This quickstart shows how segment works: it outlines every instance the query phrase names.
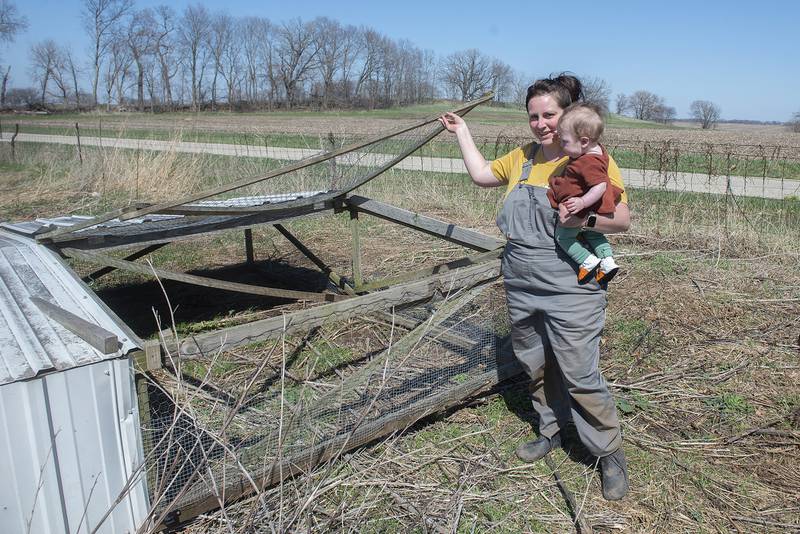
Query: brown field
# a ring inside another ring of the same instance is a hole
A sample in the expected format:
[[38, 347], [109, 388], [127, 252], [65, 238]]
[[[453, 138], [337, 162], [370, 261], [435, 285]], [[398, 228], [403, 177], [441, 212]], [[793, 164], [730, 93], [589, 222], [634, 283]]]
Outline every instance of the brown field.
[[[196, 520], [186, 531], [213, 532], [574, 532], [576, 514], [596, 532], [783, 532], [800, 530], [800, 233], [797, 201], [778, 202], [641, 190], [631, 231], [611, 238], [623, 269], [609, 290], [608, 323], [601, 342], [601, 367], [618, 402], [631, 474], [631, 493], [623, 502], [604, 502], [593, 462], [586, 460], [577, 441], [553, 454], [554, 463], [523, 464], [512, 455], [516, 444], [533, 436], [533, 417], [523, 381], [512, 383], [450, 411], [430, 417], [401, 432], [341, 456], [334, 462]], [[79, 164], [71, 147], [22, 145], [13, 160], [6, 144], [0, 147], [0, 217], [14, 219], [103, 211], [142, 189], [156, 195], [194, 191], [211, 172], [252, 175], [262, 171], [253, 160], [182, 154], [141, 155], [128, 151], [86, 150]], [[114, 273], [94, 288], [144, 336], [156, 332], [152, 308], [167, 318], [174, 309], [179, 329], [219, 327], [269, 316], [276, 311], [257, 299], [232, 296], [217, 302], [183, 285], [165, 283], [171, 302], [166, 304], [158, 286], [137, 276]], [[191, 116], [103, 115], [104, 127], [209, 131], [360, 135], [390, 130], [411, 119], [220, 113]], [[497, 236], [493, 219], [501, 191], [475, 189], [466, 180], [436, 181], [390, 171], [360, 193]], [[365, 216], [362, 239], [366, 277], [399, 274], [460, 257], [465, 250]], [[155, 264], [176, 270], [207, 268], [213, 277], [244, 268], [241, 233], [226, 233], [168, 247], [152, 255]], [[800, 136], [778, 128], [739, 126], [709, 132], [693, 129], [609, 129], [608, 138], [800, 147]], [[349, 274], [348, 219], [341, 214], [293, 222], [286, 226], [337, 271]], [[392, 343], [367, 317], [327, 326], [313, 335], [312, 344], [338, 349], [354, 360], [364, 359], [364, 341], [373, 352]], [[254, 230], [259, 267], [275, 263], [314, 268], [270, 226]], [[240, 375], [266, 358], [279, 371], [294, 340], [281, 350], [252, 346], [228, 356]], [[476, 136], [528, 136], [525, 123], [497, 113], [471, 124]], [[75, 118], [47, 117], [30, 124], [72, 126]], [[555, 476], [575, 500], [577, 511], [566, 502]], [[336, 369], [348, 372], [351, 359]], [[87, 115], [82, 124], [98, 120]]]
[[[410, 111], [399, 117], [386, 118], [377, 112], [373, 115], [367, 112], [317, 113], [310, 112], [240, 113], [219, 112], [194, 114], [188, 113], [179, 114], [89, 113], [62, 118], [57, 115], [33, 118], [11, 115], [2, 116], [4, 131], [8, 132], [10, 123], [19, 123], [22, 127], [30, 125], [73, 128], [76, 121], [84, 128], [97, 128], [100, 124], [104, 128], [123, 130], [158, 130], [192, 132], [219, 132], [249, 134], [280, 133], [311, 135], [325, 135], [331, 132], [337, 137], [375, 135], [430, 116], [430, 109], [426, 113]], [[800, 133], [790, 132], [786, 126], [721, 123], [713, 130], [702, 130], [690, 123], [679, 123], [678, 126], [667, 128], [649, 127], [645, 128], [609, 126], [606, 130], [606, 138], [609, 143], [645, 141], [650, 142], [667, 141], [690, 144], [741, 145], [759, 145], [767, 147], [785, 147], [787, 151], [800, 157]], [[506, 110], [501, 113], [490, 110], [475, 110], [467, 119], [473, 135], [480, 138], [495, 138], [499, 136], [525, 138], [531, 136], [523, 111]]]

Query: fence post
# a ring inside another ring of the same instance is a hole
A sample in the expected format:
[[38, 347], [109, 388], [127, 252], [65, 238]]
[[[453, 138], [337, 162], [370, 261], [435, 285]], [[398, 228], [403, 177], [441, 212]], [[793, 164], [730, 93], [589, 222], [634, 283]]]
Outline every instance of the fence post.
[[19, 123], [15, 123], [15, 130], [14, 134], [13, 134], [10, 142], [11, 146], [12, 160], [15, 161], [15, 142], [17, 135], [18, 137], [19, 129]]
[[[338, 184], [336, 158], [331, 158], [328, 163], [330, 171], [331, 189], [335, 188]], [[336, 139], [332, 131], [329, 131], [326, 141], [326, 145], [327, 150], [332, 151], [336, 149]]]
[[352, 253], [351, 266], [353, 278], [353, 285], [355, 290], [358, 291], [363, 284], [362, 270], [361, 265], [361, 250], [359, 230], [359, 224], [358, 211], [351, 208], [349, 211], [352, 242]]
[[79, 125], [77, 121], [75, 124], [76, 135], [77, 141], [77, 148], [80, 164], [82, 165], [83, 161], [82, 156], [81, 141], [80, 136]]

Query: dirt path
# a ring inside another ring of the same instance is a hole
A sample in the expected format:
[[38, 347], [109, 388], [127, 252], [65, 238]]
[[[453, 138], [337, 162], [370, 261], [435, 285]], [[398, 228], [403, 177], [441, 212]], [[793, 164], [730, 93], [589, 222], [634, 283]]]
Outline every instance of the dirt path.
[[[737, 196], [781, 199], [800, 195], [800, 181], [769, 178], [749, 178], [734, 176], [710, 176], [705, 174], [677, 172], [661, 173], [655, 171], [636, 169], [622, 169], [624, 181], [627, 185], [634, 188], [661, 189], [669, 191], [723, 194], [729, 192]], [[130, 149], [162, 151], [175, 150], [181, 152], [264, 158], [295, 161], [317, 155], [321, 151], [308, 149], [213, 143], [179, 142], [137, 139], [81, 137], [82, 146], [100, 146], [113, 149]], [[413, 156], [406, 159], [395, 167], [406, 170], [463, 174], [467, 172], [461, 159]], [[16, 142], [42, 143], [76, 145], [76, 137], [70, 136], [35, 134], [19, 134]], [[387, 154], [372, 154], [354, 153], [343, 157], [343, 163], [353, 162], [360, 164], [373, 166], [377, 163], [387, 162], [394, 156]], [[12, 135], [4, 133], [1, 140], [8, 143]]]

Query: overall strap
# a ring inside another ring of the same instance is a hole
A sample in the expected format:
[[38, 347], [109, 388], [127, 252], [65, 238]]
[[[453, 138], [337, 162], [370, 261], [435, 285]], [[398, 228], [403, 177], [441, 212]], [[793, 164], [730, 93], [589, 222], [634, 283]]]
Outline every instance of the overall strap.
[[526, 155], [526, 160], [523, 164], [521, 173], [519, 183], [525, 183], [529, 178], [534, 159], [540, 147], [539, 143], [532, 143], [528, 149]]

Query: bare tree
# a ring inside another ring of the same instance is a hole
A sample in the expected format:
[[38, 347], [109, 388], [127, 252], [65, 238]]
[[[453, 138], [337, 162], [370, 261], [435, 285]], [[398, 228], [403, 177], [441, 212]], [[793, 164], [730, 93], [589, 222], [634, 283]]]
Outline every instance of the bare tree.
[[626, 113], [630, 109], [630, 105], [629, 98], [621, 93], [616, 96], [615, 105], [616, 112], [618, 115], [622, 115]]
[[[259, 75], [261, 64], [270, 74], [272, 65], [271, 39], [268, 39], [269, 28], [269, 22], [264, 19], [256, 17], [246, 17], [240, 24], [240, 33], [242, 37], [242, 52], [244, 64], [244, 90], [245, 98], [255, 105], [259, 100]], [[270, 106], [273, 100], [269, 98]]]
[[691, 103], [690, 110], [692, 117], [699, 121], [702, 129], [709, 129], [714, 128], [720, 117], [721, 111], [719, 107], [711, 101], [703, 100], [696, 100]]
[[[16, 34], [26, 29], [28, 24], [26, 18], [19, 15], [15, 4], [9, 0], [0, 0], [0, 42], [4, 42], [9, 43], [14, 41]], [[11, 65], [6, 68], [2, 78], [2, 85], [0, 85], [0, 108], [5, 107], [6, 99], [6, 92], [10, 76]]]
[[67, 70], [72, 83], [72, 88], [74, 92], [76, 109], [80, 111], [81, 101], [81, 93], [78, 80], [81, 70], [76, 61], [75, 55], [69, 47], [67, 47], [62, 50], [63, 55], [64, 65]]
[[510, 100], [513, 94], [514, 76], [513, 70], [511, 66], [499, 60], [496, 59], [492, 61], [490, 69], [490, 77], [491, 83], [490, 88], [494, 95], [495, 102], [506, 102]]
[[297, 99], [299, 90], [316, 65], [317, 56], [319, 52], [313, 23], [304, 23], [299, 19], [295, 19], [280, 26], [276, 36], [277, 42], [276, 51], [279, 62], [278, 67], [280, 79], [285, 93], [285, 105], [287, 109], [291, 108]]
[[214, 62], [214, 67], [211, 84], [211, 106], [213, 111], [217, 102], [217, 81], [219, 76], [223, 74], [224, 68], [223, 57], [228, 58], [230, 54], [226, 54], [226, 50], [230, 51], [231, 45], [235, 37], [234, 35], [235, 27], [234, 19], [228, 15], [223, 13], [218, 13], [213, 16], [211, 20], [208, 36], [208, 47]]
[[92, 91], [93, 105], [97, 106], [97, 92], [100, 76], [101, 64], [113, 40], [114, 28], [122, 18], [133, 6], [133, 0], [83, 0], [83, 7], [81, 15], [85, 28], [92, 38], [93, 54], [93, 72]]
[[316, 45], [318, 52], [317, 66], [322, 83], [322, 107], [327, 110], [334, 91], [334, 81], [338, 72], [343, 68], [343, 59], [348, 42], [345, 30], [338, 21], [332, 20], [326, 17], [318, 17], [314, 22]]
[[[362, 27], [359, 32], [360, 64], [361, 65], [355, 86], [354, 95], [357, 98], [363, 98], [367, 87], [370, 86], [375, 74], [382, 68], [383, 56], [381, 52], [382, 48], [383, 37], [373, 29]], [[374, 106], [374, 100], [370, 99], [370, 107]]]
[[664, 105], [663, 98], [651, 92], [643, 90], [635, 91], [628, 99], [628, 102], [634, 118], [642, 120], [656, 120]]
[[11, 42], [15, 39], [16, 34], [26, 29], [28, 24], [27, 20], [24, 16], [19, 15], [15, 3], [9, 0], [0, 0], [0, 42]]
[[355, 27], [351, 25], [343, 29], [342, 55], [341, 58], [341, 76], [340, 81], [342, 97], [344, 101], [350, 103], [350, 99], [354, 89], [352, 75], [358, 60], [363, 50], [363, 42], [359, 30]]
[[222, 49], [221, 59], [219, 67], [219, 71], [225, 81], [229, 110], [233, 110], [234, 103], [240, 100], [241, 85], [241, 81], [243, 77], [241, 67], [242, 35], [239, 30], [241, 26], [238, 21], [231, 20], [230, 37], [225, 43]]
[[598, 77], [581, 77], [584, 101], [598, 107], [604, 114], [608, 113], [611, 92], [611, 88], [607, 82], [603, 79]]
[[31, 66], [30, 71], [31, 76], [37, 83], [39, 90], [40, 102], [43, 107], [46, 103], [47, 89], [49, 83], [52, 78], [58, 53], [57, 46], [53, 40], [45, 40], [33, 46], [30, 53]]
[[792, 119], [787, 123], [792, 132], [800, 133], [800, 112], [795, 112], [792, 117]]
[[200, 106], [203, 77], [207, 63], [207, 50], [206, 46], [211, 27], [211, 18], [205, 7], [199, 4], [188, 6], [185, 10], [179, 26], [178, 32], [181, 46], [188, 61], [191, 79], [191, 105], [193, 111], [198, 111]]
[[662, 102], [655, 106], [655, 107], [652, 111], [652, 116], [647, 120], [651, 120], [665, 124], [668, 124], [674, 121], [676, 117], [676, 112], [675, 107], [667, 106]]
[[131, 57], [136, 66], [137, 110], [144, 111], [144, 96], [145, 74], [157, 43], [156, 24], [156, 19], [150, 8], [132, 12], [127, 22], [124, 36], [130, 51]]
[[442, 80], [445, 86], [453, 96], [457, 97], [464, 101], [474, 98], [488, 91], [491, 87], [491, 59], [484, 55], [475, 48], [463, 51], [456, 52], [444, 59], [442, 66]]
[[105, 72], [103, 77], [106, 95], [106, 110], [110, 111], [113, 99], [112, 96], [115, 89], [117, 93], [117, 105], [124, 105], [125, 82], [130, 70], [132, 60], [129, 49], [124, 41], [118, 40], [113, 42], [109, 48], [108, 59], [105, 65]]
[[56, 45], [54, 52], [51, 74], [51, 78], [58, 91], [57, 95], [61, 98], [64, 108], [68, 108], [72, 81], [72, 75], [68, 61], [68, 53], [65, 49]]
[[163, 100], [170, 110], [173, 104], [172, 87], [172, 80], [180, 67], [180, 63], [175, 56], [175, 35], [176, 13], [168, 6], [163, 5], [156, 8], [155, 13], [156, 24], [154, 28], [154, 51], [158, 62], [159, 78], [162, 90]]
[[6, 69], [3, 75], [2, 80], [0, 87], [0, 109], [4, 109], [6, 105], [6, 100], [8, 83], [10, 79], [10, 74], [11, 66], [9, 65]]

